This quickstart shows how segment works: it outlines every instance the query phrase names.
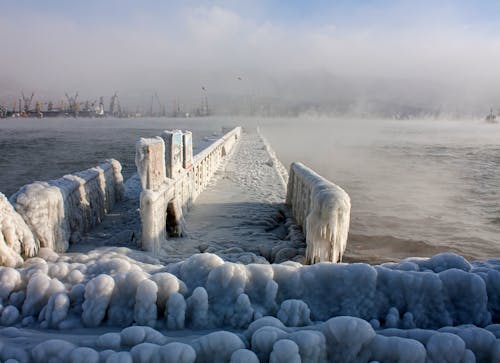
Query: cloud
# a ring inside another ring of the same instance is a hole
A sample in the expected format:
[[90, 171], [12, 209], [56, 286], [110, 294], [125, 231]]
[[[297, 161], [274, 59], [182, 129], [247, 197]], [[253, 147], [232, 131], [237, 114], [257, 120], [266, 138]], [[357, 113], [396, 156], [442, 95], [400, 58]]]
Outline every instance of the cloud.
[[[142, 9], [122, 21], [114, 19], [108, 23], [102, 17], [92, 22], [70, 16], [52, 15], [45, 12], [28, 12], [21, 18], [8, 13], [0, 16], [0, 43], [4, 45], [0, 65], [5, 75], [0, 81], [9, 87], [0, 98], [18, 94], [19, 88], [33, 89], [50, 97], [77, 89], [93, 98], [117, 90], [134, 97], [149, 95], [154, 89], [171, 98], [177, 95], [188, 97], [204, 85], [216, 94], [249, 93], [275, 97], [292, 94], [304, 100], [314, 95], [323, 74], [328, 76], [321, 89], [335, 94], [339, 92], [332, 83], [339, 79], [355, 88], [351, 97], [365, 97], [377, 87], [389, 86], [375, 93], [388, 97], [401, 97], [409, 103], [413, 98], [423, 103], [462, 104], [466, 100], [472, 107], [492, 100], [499, 90], [500, 76], [496, 69], [500, 53], [500, 36], [494, 32], [486, 32], [474, 25], [461, 23], [444, 17], [439, 25], [434, 17], [408, 14], [414, 7], [408, 5], [388, 9], [384, 14], [381, 9], [365, 6], [362, 15], [357, 15], [351, 24], [344, 20], [337, 23], [325, 20], [298, 25], [264, 16], [257, 11], [252, 16], [220, 3], [200, 6], [189, 3], [183, 7], [171, 9], [167, 16]], [[399, 17], [405, 19], [407, 26], [396, 20], [382, 26], [382, 20]], [[371, 19], [358, 27], [352, 25], [364, 19]], [[244, 74], [244, 85], [234, 79]], [[434, 11], [442, 15], [448, 7]]]

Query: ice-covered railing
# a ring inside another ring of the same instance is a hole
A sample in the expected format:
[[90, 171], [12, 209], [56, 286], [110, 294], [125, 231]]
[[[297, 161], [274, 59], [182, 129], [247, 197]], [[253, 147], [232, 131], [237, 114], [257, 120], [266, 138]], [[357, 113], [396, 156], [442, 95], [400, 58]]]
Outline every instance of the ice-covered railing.
[[177, 236], [183, 234], [183, 214], [206, 187], [223, 159], [229, 154], [241, 136], [241, 127], [236, 127], [227, 133], [221, 138], [193, 157], [190, 132], [184, 133], [177, 131], [165, 131], [160, 137], [150, 138], [141, 138], [136, 145], [136, 163], [139, 175], [141, 179], [142, 190], [140, 198], [140, 211], [142, 227], [141, 238], [143, 249], [156, 253], [168, 236]]
[[33, 234], [36, 247], [46, 247], [58, 252], [66, 251], [70, 242], [78, 241], [82, 233], [85, 233], [100, 223], [105, 215], [112, 209], [116, 201], [122, 198], [124, 189], [120, 163], [116, 160], [110, 159], [96, 167], [47, 182], [36, 182], [24, 186], [11, 197], [10, 201], [15, 210], [22, 218]]
[[294, 161], [290, 168], [286, 202], [291, 208], [293, 216], [298, 224], [302, 226], [305, 233], [307, 245], [306, 254], [306, 262], [310, 264], [325, 261], [340, 262], [346, 247], [350, 220], [350, 198], [344, 190], [300, 163]]

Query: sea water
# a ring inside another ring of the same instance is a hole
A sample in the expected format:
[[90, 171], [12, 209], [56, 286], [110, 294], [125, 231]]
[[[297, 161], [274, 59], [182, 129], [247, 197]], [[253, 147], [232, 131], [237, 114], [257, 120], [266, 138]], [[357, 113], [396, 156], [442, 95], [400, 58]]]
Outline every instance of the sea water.
[[480, 258], [500, 257], [500, 124], [489, 124], [481, 120], [393, 120], [311, 117], [301, 117], [294, 119], [269, 120], [262, 130], [285, 165], [296, 160], [301, 161], [346, 190], [352, 201], [350, 236], [348, 246], [351, 260], [380, 262], [410, 256], [427, 256], [444, 251], [457, 252], [471, 259]]
[[160, 134], [161, 130], [175, 128], [192, 130], [195, 154], [220, 134], [221, 126], [242, 125], [248, 127], [259, 126], [287, 168], [292, 161], [301, 161], [346, 190], [350, 195], [352, 204], [351, 222], [346, 261], [382, 262], [412, 256], [428, 256], [445, 251], [457, 252], [471, 259], [500, 257], [500, 124], [489, 124], [481, 120], [391, 120], [319, 117], [269, 118], [210, 117], [189, 119], [175, 118], [108, 119], [0, 119], [0, 191], [9, 196], [23, 185], [38, 180], [48, 180], [91, 167], [108, 158], [116, 158], [122, 163], [125, 179], [135, 172], [135, 141], [140, 137], [151, 137]]

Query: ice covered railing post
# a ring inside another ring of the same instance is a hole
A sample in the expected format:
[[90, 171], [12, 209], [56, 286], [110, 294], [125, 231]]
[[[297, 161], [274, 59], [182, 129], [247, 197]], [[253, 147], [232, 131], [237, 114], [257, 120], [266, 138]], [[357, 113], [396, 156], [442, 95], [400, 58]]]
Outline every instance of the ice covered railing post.
[[298, 224], [302, 226], [305, 233], [307, 246], [306, 253], [306, 263], [314, 263], [326, 261], [337, 262], [341, 261], [346, 247], [349, 228], [351, 203], [348, 194], [341, 188], [300, 163], [295, 162], [290, 166], [286, 203], [290, 206], [292, 213]]
[[141, 181], [142, 190], [140, 198], [140, 212], [142, 227], [141, 240], [143, 249], [157, 253], [161, 245], [169, 237], [181, 236], [184, 232], [184, 214], [209, 183], [223, 159], [229, 156], [231, 151], [241, 135], [241, 127], [236, 127], [202, 151], [193, 157], [192, 146], [192, 135], [190, 131], [171, 130], [162, 132], [161, 137], [149, 138], [141, 138], [136, 145], [136, 165]]
[[124, 191], [123, 180], [120, 163], [116, 160], [110, 159], [98, 166], [53, 180], [46, 182], [36, 182], [24, 186], [20, 189], [10, 198], [10, 202], [32, 232], [35, 239], [36, 247], [45, 247], [60, 253], [67, 250], [70, 242], [75, 242], [80, 240], [82, 234], [89, 231], [101, 222], [105, 215], [111, 211], [117, 201], [122, 199]]

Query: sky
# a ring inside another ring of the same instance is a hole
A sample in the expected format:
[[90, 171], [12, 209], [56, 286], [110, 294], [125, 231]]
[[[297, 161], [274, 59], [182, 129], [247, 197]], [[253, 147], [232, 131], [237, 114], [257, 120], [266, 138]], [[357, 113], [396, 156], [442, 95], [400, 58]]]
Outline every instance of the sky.
[[68, 1], [2, 0], [0, 15], [0, 42], [2, 49], [0, 60], [0, 103], [12, 102], [22, 90], [26, 93], [33, 91], [41, 98], [55, 98], [78, 91], [81, 98], [93, 98], [118, 92], [127, 102], [139, 104], [156, 91], [167, 104], [177, 97], [189, 102], [197, 102], [204, 86], [214, 103], [231, 103], [235, 97], [252, 97], [288, 103], [341, 103], [351, 108], [377, 102], [452, 110], [457, 108], [477, 110], [500, 103], [500, 73], [496, 70], [500, 55], [500, 2], [491, 0], [428, 0], [414, 1], [376, 0], [302, 1], [252, 0], [212, 1], [108, 0]]

